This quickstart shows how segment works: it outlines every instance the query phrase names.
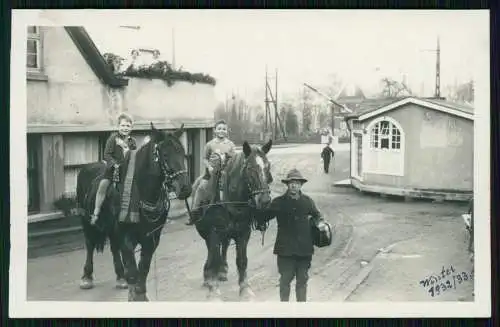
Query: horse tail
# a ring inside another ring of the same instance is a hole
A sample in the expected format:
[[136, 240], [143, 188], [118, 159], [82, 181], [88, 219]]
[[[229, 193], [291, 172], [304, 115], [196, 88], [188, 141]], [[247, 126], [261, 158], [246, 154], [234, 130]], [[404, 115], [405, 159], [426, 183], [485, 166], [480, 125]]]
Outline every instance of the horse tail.
[[104, 248], [106, 244], [107, 238], [108, 238], [106, 234], [101, 232], [95, 234], [95, 248], [98, 253], [102, 253], [104, 252]]
[[96, 251], [102, 253], [106, 244], [108, 236], [107, 232], [99, 230], [95, 227], [91, 226], [88, 219], [86, 219], [94, 204], [94, 200], [93, 197], [95, 197], [93, 186], [103, 170], [103, 165], [100, 161], [95, 163], [91, 163], [82, 167], [77, 176], [76, 194], [75, 201], [76, 214], [81, 217], [81, 223], [85, 238], [91, 240], [95, 247]]

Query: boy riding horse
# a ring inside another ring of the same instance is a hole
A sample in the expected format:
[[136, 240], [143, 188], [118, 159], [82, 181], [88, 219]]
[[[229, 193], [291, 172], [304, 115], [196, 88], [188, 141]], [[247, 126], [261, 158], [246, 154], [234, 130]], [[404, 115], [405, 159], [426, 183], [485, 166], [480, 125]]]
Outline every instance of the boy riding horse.
[[199, 184], [193, 197], [193, 209], [189, 220], [185, 225], [193, 225], [202, 217], [203, 211], [203, 203], [207, 201], [208, 194], [216, 190], [207, 190], [208, 182], [215, 171], [214, 161], [221, 160], [219, 169], [222, 169], [225, 164], [230, 157], [234, 156], [235, 152], [235, 144], [227, 138], [228, 130], [227, 123], [223, 120], [218, 120], [215, 125], [215, 137], [205, 145], [205, 150], [204, 163], [206, 167], [205, 173]]
[[93, 214], [91, 217], [91, 224], [95, 225], [99, 219], [101, 208], [106, 196], [108, 188], [112, 180], [116, 183], [114, 174], [117, 174], [120, 166], [124, 161], [129, 150], [136, 150], [136, 140], [132, 137], [130, 135], [133, 123], [132, 117], [125, 113], [121, 113], [118, 118], [118, 132], [112, 133], [108, 140], [107, 140], [104, 152], [104, 159], [106, 163], [106, 168], [103, 179], [101, 180], [96, 194], [95, 207]]

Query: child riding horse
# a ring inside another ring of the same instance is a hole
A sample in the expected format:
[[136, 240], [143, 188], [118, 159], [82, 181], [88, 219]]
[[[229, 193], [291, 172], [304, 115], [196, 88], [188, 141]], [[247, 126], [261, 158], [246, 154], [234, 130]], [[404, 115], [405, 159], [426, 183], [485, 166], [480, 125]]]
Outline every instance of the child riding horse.
[[207, 190], [209, 179], [215, 170], [214, 161], [221, 160], [221, 165], [223, 166], [227, 160], [235, 154], [235, 146], [233, 142], [227, 138], [228, 128], [227, 123], [223, 120], [218, 120], [215, 125], [215, 137], [206, 144], [204, 161], [206, 168], [204, 176], [200, 181], [196, 191], [193, 197], [193, 203], [192, 205], [193, 209], [189, 220], [185, 225], [192, 225], [202, 217], [203, 213], [203, 203], [207, 201], [207, 195], [216, 190]]

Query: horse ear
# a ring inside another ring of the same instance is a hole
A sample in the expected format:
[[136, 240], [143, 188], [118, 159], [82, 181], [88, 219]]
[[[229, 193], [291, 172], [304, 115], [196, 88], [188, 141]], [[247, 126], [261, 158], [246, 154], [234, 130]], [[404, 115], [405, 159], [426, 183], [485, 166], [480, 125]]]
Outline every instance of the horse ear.
[[184, 124], [182, 124], [180, 128], [176, 130], [173, 134], [176, 138], [180, 138], [181, 136], [184, 132]]
[[155, 141], [153, 142], [158, 142], [162, 140], [164, 136], [162, 132], [160, 130], [156, 129], [153, 123], [151, 122], [150, 121], [152, 132], [151, 140]]
[[261, 149], [266, 155], [269, 152], [272, 146], [272, 139], [270, 139], [265, 145], [261, 147]]
[[246, 140], [243, 144], [243, 152], [245, 155], [245, 157], [248, 157], [251, 153], [251, 148], [248, 142]]

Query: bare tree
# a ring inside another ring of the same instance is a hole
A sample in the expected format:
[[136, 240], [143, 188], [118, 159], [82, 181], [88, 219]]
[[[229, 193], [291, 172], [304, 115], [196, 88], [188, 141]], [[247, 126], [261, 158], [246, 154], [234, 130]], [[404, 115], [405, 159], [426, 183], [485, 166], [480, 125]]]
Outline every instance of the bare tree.
[[454, 102], [474, 104], [474, 80], [467, 81], [469, 82], [456, 85], [446, 87], [447, 93], [447, 98]]
[[311, 130], [312, 121], [313, 117], [312, 98], [310, 90], [304, 89], [302, 96], [302, 124], [303, 132], [308, 134]]
[[412, 91], [411, 90], [406, 84], [404, 81], [400, 82], [388, 77], [386, 77], [381, 80], [382, 87], [381, 96], [390, 98], [391, 97], [396, 97], [404, 95], [412, 95]]
[[333, 99], [335, 99], [338, 94], [340, 91], [343, 85], [343, 81], [339, 75], [335, 73], [331, 73], [328, 77], [328, 81], [327, 85], [323, 88], [326, 94], [327, 95]]

